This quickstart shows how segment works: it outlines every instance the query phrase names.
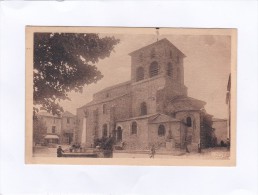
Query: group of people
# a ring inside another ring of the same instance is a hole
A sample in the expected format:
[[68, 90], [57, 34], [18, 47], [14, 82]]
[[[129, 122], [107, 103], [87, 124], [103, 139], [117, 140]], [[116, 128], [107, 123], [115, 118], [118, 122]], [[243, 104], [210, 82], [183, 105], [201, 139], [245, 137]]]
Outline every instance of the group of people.
[[70, 152], [72, 152], [80, 150], [81, 152], [82, 148], [81, 145], [79, 143], [75, 143], [71, 145], [69, 149]]
[[[80, 144], [78, 143], [74, 143], [76, 144], [72, 144], [67, 150], [69, 150], [69, 152], [77, 151], [80, 150], [80, 152], [82, 148]], [[62, 157], [66, 150], [62, 150], [64, 149], [60, 146], [58, 146], [57, 151], [57, 157]]]

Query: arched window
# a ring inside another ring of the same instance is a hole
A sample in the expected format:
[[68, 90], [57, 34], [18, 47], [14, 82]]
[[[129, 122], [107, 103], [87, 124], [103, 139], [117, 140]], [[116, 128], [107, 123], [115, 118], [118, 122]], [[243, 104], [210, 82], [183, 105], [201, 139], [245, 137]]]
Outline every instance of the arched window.
[[152, 62], [149, 69], [149, 73], [150, 77], [152, 77], [158, 75], [159, 71], [158, 64], [155, 60], [154, 62]]
[[144, 79], [144, 68], [143, 67], [139, 67], [138, 69], [137, 67], [136, 76], [136, 81], [139, 81]]
[[122, 128], [120, 126], [117, 128], [116, 137], [116, 141], [121, 141], [122, 139]]
[[160, 126], [159, 124], [158, 131], [158, 136], [165, 136], [165, 126], [161, 124]]
[[104, 124], [102, 128], [102, 137], [107, 137], [108, 134], [107, 129], [107, 124]]
[[146, 102], [142, 102], [140, 106], [141, 108], [141, 115], [146, 115], [147, 113], [147, 107]]
[[172, 63], [169, 62], [167, 65], [167, 74], [168, 76], [172, 76]]
[[187, 117], [186, 122], [187, 126], [190, 127], [192, 126], [192, 121], [191, 117]]
[[131, 134], [137, 134], [137, 123], [135, 121], [132, 123]]
[[173, 56], [172, 55], [172, 51], [170, 49], [169, 54], [171, 60]]
[[154, 47], [153, 49], [152, 49], [150, 54], [151, 58], [155, 58], [156, 56], [156, 52]]
[[107, 114], [107, 105], [105, 104], [103, 104], [103, 114]]

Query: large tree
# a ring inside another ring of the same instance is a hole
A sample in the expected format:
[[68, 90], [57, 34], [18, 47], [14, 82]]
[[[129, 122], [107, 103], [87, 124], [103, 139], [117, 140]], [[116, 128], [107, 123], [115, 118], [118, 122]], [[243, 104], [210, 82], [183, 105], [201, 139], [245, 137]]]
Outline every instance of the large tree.
[[99, 60], [110, 56], [111, 52], [114, 50], [114, 46], [119, 43], [119, 40], [113, 37], [105, 37], [101, 38], [98, 34], [86, 33], [34, 33], [34, 71], [33, 80], [34, 84], [33, 88], [34, 108], [34, 112], [38, 112], [38, 104], [47, 111], [53, 114], [59, 114], [64, 111], [60, 104], [60, 100], [69, 100], [68, 93], [72, 91], [78, 92], [82, 92], [84, 84], [90, 84], [99, 80], [104, 76], [101, 73], [95, 65]]

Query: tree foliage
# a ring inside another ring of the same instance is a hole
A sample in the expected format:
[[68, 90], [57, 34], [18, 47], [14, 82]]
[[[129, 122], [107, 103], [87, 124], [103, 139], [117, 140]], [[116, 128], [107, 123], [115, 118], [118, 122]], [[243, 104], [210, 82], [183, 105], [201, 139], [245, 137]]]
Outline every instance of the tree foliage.
[[95, 65], [99, 60], [110, 56], [111, 52], [114, 50], [114, 46], [119, 43], [119, 40], [112, 37], [106, 37], [100, 38], [98, 34], [72, 33], [34, 33], [34, 55], [33, 84], [34, 112], [39, 110], [35, 107], [40, 104], [43, 109], [54, 114], [59, 114], [64, 111], [60, 105], [60, 100], [69, 100], [68, 93], [72, 91], [78, 92], [82, 92], [84, 85], [96, 82], [102, 78], [103, 76]]
[[101, 137], [103, 138], [98, 138], [94, 140], [94, 147], [99, 146], [101, 149], [106, 150], [113, 150], [113, 146], [115, 143], [115, 138], [113, 137]]

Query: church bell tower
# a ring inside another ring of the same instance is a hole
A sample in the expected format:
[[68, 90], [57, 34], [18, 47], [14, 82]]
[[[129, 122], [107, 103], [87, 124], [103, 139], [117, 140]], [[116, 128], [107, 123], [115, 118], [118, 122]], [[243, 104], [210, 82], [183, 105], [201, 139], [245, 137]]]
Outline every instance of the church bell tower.
[[159, 112], [163, 110], [164, 104], [167, 100], [180, 95], [187, 95], [187, 89], [184, 85], [184, 75], [183, 58], [186, 56], [170, 42], [166, 38], [156, 42], [139, 49], [129, 54], [131, 57], [131, 71], [132, 93], [132, 116], [138, 116], [152, 114]]

